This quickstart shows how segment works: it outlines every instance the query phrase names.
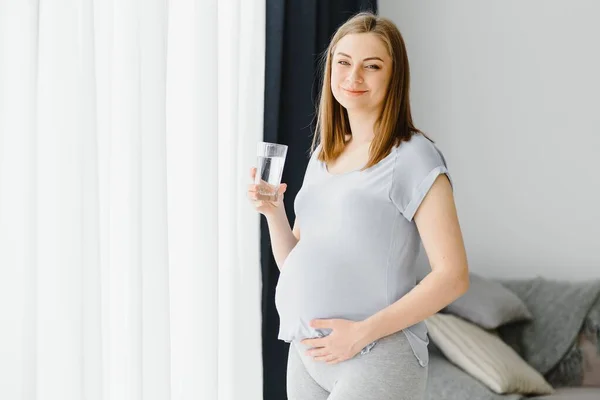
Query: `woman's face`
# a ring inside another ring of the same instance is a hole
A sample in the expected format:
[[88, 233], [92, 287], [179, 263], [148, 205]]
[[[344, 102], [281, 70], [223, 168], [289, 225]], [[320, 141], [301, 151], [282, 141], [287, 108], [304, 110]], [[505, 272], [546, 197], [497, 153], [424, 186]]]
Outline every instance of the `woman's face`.
[[367, 33], [350, 34], [343, 37], [336, 45], [332, 57], [331, 89], [336, 100], [346, 109], [375, 110], [379, 109], [384, 101], [391, 75], [392, 61], [383, 42], [375, 34]]

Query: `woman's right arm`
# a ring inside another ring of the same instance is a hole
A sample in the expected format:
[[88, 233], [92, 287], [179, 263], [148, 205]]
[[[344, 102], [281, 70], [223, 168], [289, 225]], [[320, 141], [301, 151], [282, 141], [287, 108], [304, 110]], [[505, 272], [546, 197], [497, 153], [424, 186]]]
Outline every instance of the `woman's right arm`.
[[[297, 222], [291, 230], [283, 202], [284, 194], [287, 186], [284, 182], [278, 190], [279, 195], [274, 202], [257, 192], [258, 185], [251, 183], [248, 188], [248, 197], [253, 203], [256, 210], [265, 216], [267, 221], [270, 235], [272, 251], [278, 268], [281, 269], [285, 260], [291, 251], [296, 245], [300, 238], [300, 232]], [[250, 176], [253, 183], [256, 172], [256, 168], [251, 168]]]
[[277, 265], [281, 272], [281, 270], [285, 260], [291, 251], [297, 244], [299, 242], [300, 236], [299, 228], [297, 223], [294, 224], [294, 230], [291, 229], [284, 207], [278, 207], [271, 213], [266, 216], [269, 229], [272, 251]]

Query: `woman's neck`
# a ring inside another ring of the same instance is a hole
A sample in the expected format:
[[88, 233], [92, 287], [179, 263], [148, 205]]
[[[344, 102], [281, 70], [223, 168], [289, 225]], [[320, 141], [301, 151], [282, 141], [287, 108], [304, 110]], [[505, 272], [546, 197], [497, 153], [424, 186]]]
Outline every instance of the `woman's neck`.
[[374, 129], [375, 123], [378, 117], [378, 113], [371, 110], [349, 110], [348, 115], [352, 137], [352, 142], [357, 145], [371, 142], [375, 136]]

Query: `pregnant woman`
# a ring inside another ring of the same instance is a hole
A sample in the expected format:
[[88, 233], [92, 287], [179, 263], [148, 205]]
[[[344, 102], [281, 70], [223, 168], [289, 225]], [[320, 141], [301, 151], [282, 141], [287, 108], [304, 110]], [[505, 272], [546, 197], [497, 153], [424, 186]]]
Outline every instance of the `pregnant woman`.
[[[403, 37], [391, 21], [369, 13], [360, 13], [349, 20], [337, 30], [326, 50], [316, 132], [313, 141], [312, 152], [303, 183], [294, 203], [296, 218], [292, 231], [282, 202], [286, 184], [281, 184], [278, 202], [262, 199], [255, 184], [249, 184], [248, 197], [268, 221], [273, 253], [280, 271], [275, 300], [280, 319], [279, 339], [290, 342], [287, 371], [288, 400], [378, 400], [423, 399], [426, 387], [428, 358], [428, 336], [424, 320], [462, 295], [469, 286], [467, 260], [453, 196], [452, 183], [443, 154], [430, 139], [413, 125], [409, 100], [409, 67]], [[431, 266], [431, 271], [417, 286], [415, 264], [421, 241]], [[253, 167], [250, 172], [252, 180], [256, 172]]]

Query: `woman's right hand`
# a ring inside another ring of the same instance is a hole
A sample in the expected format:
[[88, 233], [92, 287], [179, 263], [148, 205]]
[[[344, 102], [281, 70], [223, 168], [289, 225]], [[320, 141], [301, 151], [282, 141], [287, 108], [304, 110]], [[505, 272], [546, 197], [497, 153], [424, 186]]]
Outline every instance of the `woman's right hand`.
[[248, 198], [253, 204], [256, 210], [267, 217], [273, 214], [284, 207], [283, 204], [284, 193], [287, 188], [287, 184], [283, 183], [279, 186], [278, 191], [277, 200], [273, 201], [271, 197], [267, 195], [260, 194], [258, 190], [261, 185], [267, 187], [267, 183], [263, 181], [259, 184], [255, 184], [256, 167], [252, 167], [250, 170], [250, 175], [252, 183], [248, 185]]

